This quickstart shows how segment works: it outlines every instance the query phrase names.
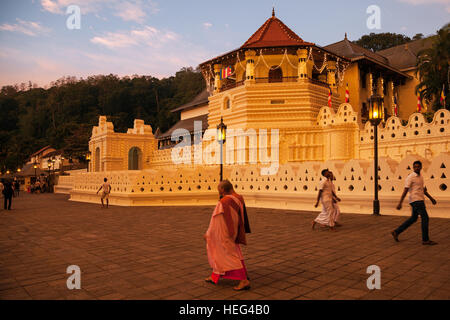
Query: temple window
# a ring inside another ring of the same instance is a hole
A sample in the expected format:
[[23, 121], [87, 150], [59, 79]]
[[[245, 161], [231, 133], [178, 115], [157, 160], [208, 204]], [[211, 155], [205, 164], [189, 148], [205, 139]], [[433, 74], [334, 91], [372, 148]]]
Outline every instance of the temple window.
[[277, 67], [273, 66], [269, 71], [269, 83], [280, 82], [282, 82], [283, 75], [280, 67]]
[[231, 106], [230, 99], [228, 98], [229, 97], [225, 98], [223, 108], [226, 110], [230, 109], [230, 104]]
[[367, 120], [368, 116], [368, 111], [366, 103], [362, 103], [361, 113], [361, 117], [363, 120]]
[[95, 166], [95, 172], [99, 172], [100, 170], [100, 149], [98, 146], [95, 151], [95, 156], [94, 160]]
[[128, 157], [128, 170], [141, 170], [142, 168], [142, 151], [137, 147], [133, 147], [129, 150]]

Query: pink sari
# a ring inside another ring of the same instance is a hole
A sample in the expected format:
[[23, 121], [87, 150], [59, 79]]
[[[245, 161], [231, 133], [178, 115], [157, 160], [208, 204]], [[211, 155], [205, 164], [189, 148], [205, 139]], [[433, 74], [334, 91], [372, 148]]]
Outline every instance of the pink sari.
[[239, 243], [245, 243], [245, 232], [243, 229], [243, 205], [236, 196], [227, 195], [218, 203], [211, 218], [209, 227], [206, 233], [207, 249], [208, 260], [213, 270], [211, 277], [216, 284], [220, 278], [224, 278], [236, 280], [243, 280], [247, 279], [247, 274], [241, 249]]

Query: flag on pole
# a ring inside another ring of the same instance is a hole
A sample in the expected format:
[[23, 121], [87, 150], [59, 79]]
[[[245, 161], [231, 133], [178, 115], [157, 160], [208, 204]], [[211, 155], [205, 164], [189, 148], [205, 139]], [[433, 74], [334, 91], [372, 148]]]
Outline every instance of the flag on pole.
[[232, 75], [231, 67], [229, 66], [221, 70], [221, 79], [225, 79]]
[[417, 112], [418, 112], [420, 113], [422, 109], [421, 101], [420, 96], [420, 92], [417, 96]]
[[346, 85], [345, 98], [345, 102], [348, 103], [349, 103], [349, 93], [348, 82]]
[[446, 100], [445, 91], [445, 86], [444, 84], [441, 92], [440, 101], [440, 102], [445, 108], [445, 98]]
[[398, 116], [398, 107], [397, 100], [397, 96], [398, 95], [394, 94], [394, 115], [397, 116]]
[[332, 93], [331, 88], [329, 88], [328, 103], [328, 105], [331, 109], [332, 105], [332, 99], [331, 101]]

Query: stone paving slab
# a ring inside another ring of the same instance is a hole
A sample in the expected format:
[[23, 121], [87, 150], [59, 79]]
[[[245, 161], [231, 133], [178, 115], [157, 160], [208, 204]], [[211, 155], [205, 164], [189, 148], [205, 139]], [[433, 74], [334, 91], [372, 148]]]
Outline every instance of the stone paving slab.
[[[68, 201], [68, 196], [49, 194], [33, 195], [25, 194], [13, 199], [13, 211], [0, 210], [0, 299], [171, 299], [219, 300], [316, 299], [450, 299], [450, 219], [433, 218], [433, 208], [429, 207], [431, 239], [440, 244], [430, 247], [421, 245], [420, 221], [400, 236], [400, 243], [393, 242], [390, 231], [404, 221], [406, 217], [384, 215], [380, 217], [352, 214], [342, 214], [342, 227], [335, 232], [320, 229], [311, 231], [311, 222], [317, 213], [283, 210], [249, 208], [248, 212], [253, 233], [248, 236], [248, 247], [242, 247], [253, 288], [245, 292], [236, 292], [232, 289], [236, 281], [223, 280], [216, 286], [203, 282], [204, 278], [211, 272], [207, 259], [203, 235], [207, 228], [213, 207], [113, 207], [102, 209], [98, 205]], [[381, 290], [369, 290], [366, 285], [367, 277], [366, 268], [373, 264], [381, 267]], [[68, 265], [78, 265], [81, 269], [81, 290], [69, 290], [66, 285]]]

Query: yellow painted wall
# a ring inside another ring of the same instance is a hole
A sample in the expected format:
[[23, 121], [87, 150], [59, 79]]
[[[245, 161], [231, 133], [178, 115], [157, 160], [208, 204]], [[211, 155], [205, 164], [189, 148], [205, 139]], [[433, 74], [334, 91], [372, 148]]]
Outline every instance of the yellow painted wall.
[[366, 97], [365, 90], [361, 88], [361, 84], [359, 68], [357, 63], [352, 63], [347, 69], [345, 73], [344, 78], [341, 84], [338, 88], [338, 92], [342, 100], [345, 101], [345, 97], [346, 85], [348, 82], [350, 100], [349, 102], [352, 106], [355, 112], [359, 113], [363, 102], [362, 97]]
[[[417, 97], [415, 93], [415, 89], [419, 82], [419, 81], [415, 74], [415, 70], [411, 70], [406, 73], [414, 78], [410, 80], [406, 80], [405, 85], [399, 87], [398, 93], [399, 95], [399, 115], [401, 119], [407, 120], [412, 113], [416, 112], [417, 108]], [[429, 109], [427, 103], [422, 99], [422, 113]]]

